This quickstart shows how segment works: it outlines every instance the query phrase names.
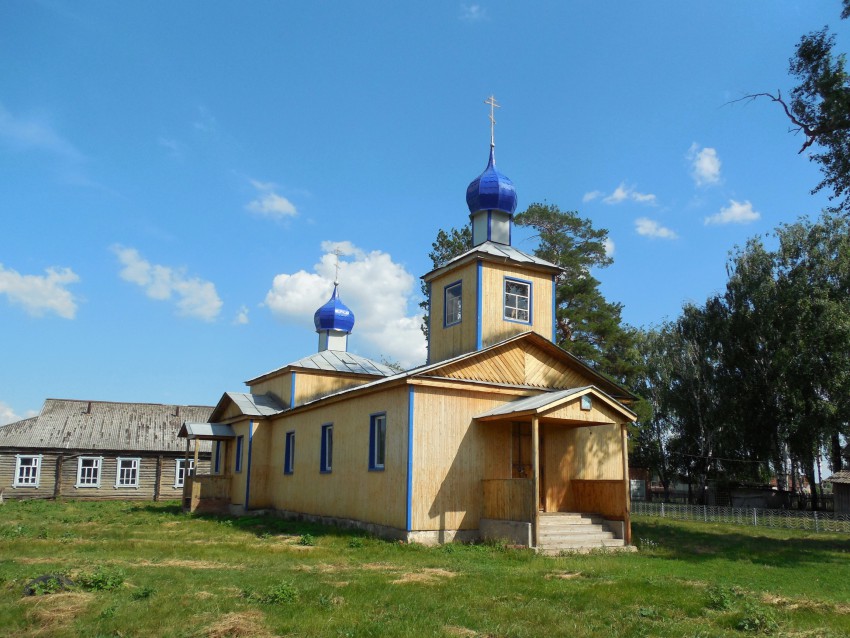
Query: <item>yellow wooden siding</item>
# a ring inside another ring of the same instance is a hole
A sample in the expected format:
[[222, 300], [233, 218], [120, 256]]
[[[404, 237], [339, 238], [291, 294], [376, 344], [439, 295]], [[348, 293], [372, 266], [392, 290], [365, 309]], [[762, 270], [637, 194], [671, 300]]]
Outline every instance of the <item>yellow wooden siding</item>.
[[575, 367], [571, 367], [563, 361], [537, 347], [530, 347], [524, 353], [526, 375], [524, 382], [529, 385], [540, 387], [564, 389], [593, 384], [592, 380]]
[[247, 469], [248, 455], [248, 447], [250, 447], [250, 483], [249, 496], [250, 502], [246, 505], [250, 508], [265, 508], [271, 506], [271, 483], [275, 477], [272, 475], [270, 467], [271, 461], [272, 436], [273, 428], [269, 421], [255, 421], [253, 434], [250, 445], [246, 437], [245, 465]]
[[556, 409], [541, 414], [541, 419], [546, 420], [552, 420], [554, 419], [578, 422], [583, 422], [595, 424], [602, 424], [619, 423], [623, 421], [623, 416], [614, 410], [600, 399], [597, 397], [592, 398], [592, 406], [590, 410], [581, 410], [581, 397], [576, 398], [560, 406]]
[[575, 480], [615, 480], [624, 481], [623, 466], [621, 425], [614, 424], [583, 427], [560, 425], [546, 425], [542, 426], [544, 475], [542, 488], [545, 495], [547, 511], [572, 511], [578, 506], [574, 500], [571, 482]]
[[[406, 524], [407, 445], [408, 397], [407, 385], [384, 390], [294, 414], [280, 417], [271, 422], [268, 470], [269, 504], [277, 509], [317, 515], [346, 518], [404, 529]], [[385, 470], [369, 471], [370, 414], [386, 412], [387, 428]], [[321, 431], [325, 423], [334, 424], [332, 472], [320, 473]], [[294, 472], [288, 476], [283, 473], [286, 432], [295, 431]]]
[[[455, 270], [444, 274], [431, 282], [430, 336], [429, 359], [433, 362], [447, 359], [476, 349], [477, 316], [477, 263], [473, 262]], [[461, 298], [462, 322], [444, 328], [444, 288], [458, 281], [462, 281], [462, 294]]]
[[[531, 330], [550, 340], [552, 336], [552, 275], [539, 273], [514, 264], [498, 264], [486, 261], [483, 268], [482, 311], [482, 346], [487, 347], [514, 335]], [[531, 324], [504, 320], [504, 283], [506, 277], [532, 282], [531, 301]]]
[[249, 393], [260, 395], [270, 393], [276, 397], [286, 406], [290, 406], [291, 396], [291, 372], [288, 370], [266, 378], [249, 386]]
[[355, 376], [350, 374], [338, 374], [322, 371], [308, 371], [296, 370], [295, 395], [294, 406], [301, 405], [314, 399], [322, 397], [344, 389], [361, 385], [374, 381], [378, 377], [362, 375]]
[[[228, 459], [227, 463], [232, 473], [231, 486], [231, 504], [237, 505], [248, 506], [245, 502], [245, 491], [248, 474], [248, 452], [251, 422], [247, 419], [231, 424], [236, 437], [229, 441], [226, 452]], [[238, 436], [243, 436], [241, 467], [241, 472], [236, 471], [237, 464], [236, 455], [238, 444], [237, 446]]]
[[412, 521], [414, 530], [477, 529], [482, 508], [482, 480], [509, 478], [511, 474], [510, 457], [511, 443], [509, 423], [475, 424], [472, 420], [474, 416], [503, 403], [511, 398], [503, 395], [488, 395], [466, 391], [418, 387], [415, 394]]

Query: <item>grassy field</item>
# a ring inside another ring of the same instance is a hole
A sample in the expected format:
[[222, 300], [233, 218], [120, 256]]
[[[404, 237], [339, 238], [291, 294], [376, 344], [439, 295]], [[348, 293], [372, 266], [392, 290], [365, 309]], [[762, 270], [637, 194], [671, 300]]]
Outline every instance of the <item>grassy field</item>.
[[[7, 502], [0, 507], [0, 636], [192, 636], [218, 638], [229, 636], [438, 636], [442, 637], [633, 636], [703, 637], [752, 635], [850, 637], [850, 538], [843, 536], [641, 519], [634, 523], [634, 536], [642, 550], [637, 553], [604, 553], [547, 558], [497, 545], [449, 545], [433, 548], [380, 541], [363, 535], [268, 517], [226, 518], [186, 516], [175, 503]], [[75, 585], [63, 592], [56, 577], [33, 587], [35, 595], [23, 595], [30, 580], [48, 574], [68, 577]]]

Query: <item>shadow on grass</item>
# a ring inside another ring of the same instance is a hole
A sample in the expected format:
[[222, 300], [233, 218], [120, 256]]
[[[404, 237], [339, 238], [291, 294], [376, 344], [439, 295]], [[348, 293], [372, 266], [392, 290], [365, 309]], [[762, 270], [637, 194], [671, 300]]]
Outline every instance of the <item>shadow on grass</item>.
[[656, 544], [649, 551], [659, 557], [698, 563], [719, 558], [731, 560], [746, 560], [752, 563], [775, 567], [791, 567], [813, 563], [846, 562], [850, 556], [850, 539], [790, 537], [782, 538], [761, 534], [755, 530], [744, 532], [733, 531], [727, 527], [702, 527], [697, 523], [670, 522], [657, 520], [633, 522], [633, 538], [648, 544]]

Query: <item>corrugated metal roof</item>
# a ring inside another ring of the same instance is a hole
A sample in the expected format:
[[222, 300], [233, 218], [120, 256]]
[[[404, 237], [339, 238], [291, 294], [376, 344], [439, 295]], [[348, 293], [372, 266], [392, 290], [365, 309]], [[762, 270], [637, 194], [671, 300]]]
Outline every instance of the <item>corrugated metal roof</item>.
[[272, 371], [265, 373], [247, 381], [248, 385], [262, 378], [290, 368], [299, 368], [371, 375], [387, 377], [398, 373], [388, 366], [358, 355], [343, 351], [326, 350], [309, 356]]
[[476, 415], [475, 418], [483, 418], [493, 416], [499, 416], [523, 412], [536, 411], [561, 400], [582, 392], [591, 388], [593, 386], [584, 386], [586, 387], [573, 388], [552, 392], [544, 392], [538, 395], [524, 398], [509, 402], [480, 414]]
[[185, 422], [181, 428], [178, 435], [179, 437], [191, 439], [201, 439], [210, 440], [235, 438], [235, 433], [230, 425], [219, 423], [195, 423]]
[[501, 260], [509, 260], [557, 270], [562, 270], [559, 266], [535, 256], [527, 254], [511, 246], [507, 245], [497, 244], [493, 242], [487, 241], [450, 260], [443, 265], [422, 276], [426, 281], [432, 278], [444, 270], [474, 255], [480, 255]]
[[[119, 450], [155, 452], [180, 452], [185, 450], [185, 442], [180, 440], [177, 435], [182, 423], [187, 420], [198, 422], [208, 421], [213, 408], [208, 406], [182, 406], [174, 405], [47, 399], [38, 417], [0, 428], [0, 447], [42, 449]], [[200, 449], [209, 450], [209, 443], [203, 443]]]
[[225, 395], [231, 399], [239, 408], [242, 413], [247, 416], [271, 416], [280, 412], [286, 408], [272, 396], [268, 394], [264, 394], [260, 395], [256, 394], [244, 393], [226, 392]]

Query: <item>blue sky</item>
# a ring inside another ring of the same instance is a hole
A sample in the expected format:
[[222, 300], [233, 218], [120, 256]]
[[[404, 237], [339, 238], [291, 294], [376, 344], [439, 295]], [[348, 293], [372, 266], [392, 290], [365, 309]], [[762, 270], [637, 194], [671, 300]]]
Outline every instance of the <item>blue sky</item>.
[[[419, 276], [431, 269], [427, 255], [437, 230], [466, 223], [465, 188], [486, 166], [489, 141], [487, 95], [497, 97], [496, 163], [518, 188], [519, 208], [544, 200], [587, 217], [610, 232], [613, 266], [596, 273], [609, 300], [623, 302], [626, 322], [645, 327], [676, 316], [685, 301], [701, 302], [724, 285], [728, 250], [803, 214], [817, 214], [827, 199], [808, 192], [820, 179], [778, 108], [767, 102], [729, 103], [749, 93], [791, 89], [786, 63], [801, 35], [829, 24], [842, 51], [850, 51], [849, 23], [839, 21], [840, 2], [431, 2], [146, 2], [5, 0], [0, 9], [0, 424], [31, 415], [47, 397], [214, 405], [223, 391], [242, 391], [243, 381], [316, 351], [311, 315], [330, 293], [336, 249], [341, 250], [341, 296], [358, 317], [349, 350], [413, 365], [422, 362], [425, 347], [418, 329]], [[530, 253], [535, 242], [519, 233], [514, 244]]]

